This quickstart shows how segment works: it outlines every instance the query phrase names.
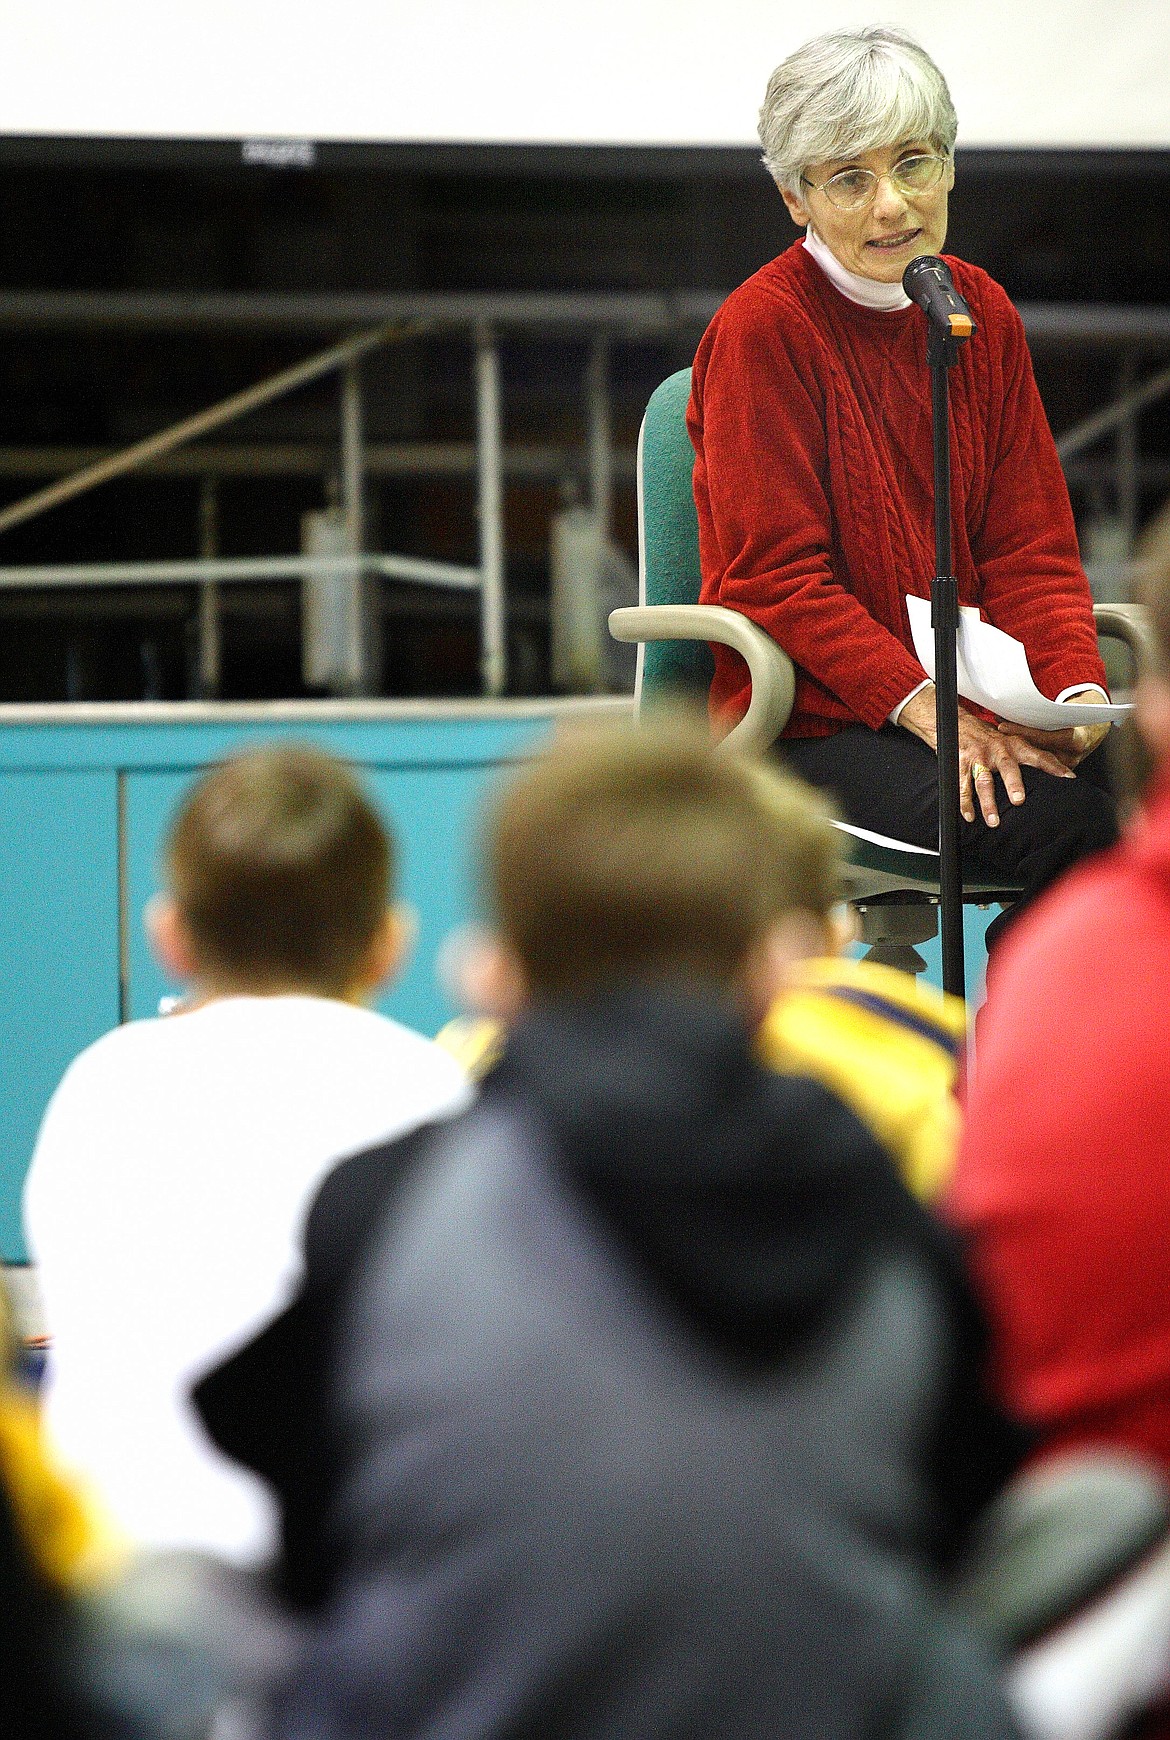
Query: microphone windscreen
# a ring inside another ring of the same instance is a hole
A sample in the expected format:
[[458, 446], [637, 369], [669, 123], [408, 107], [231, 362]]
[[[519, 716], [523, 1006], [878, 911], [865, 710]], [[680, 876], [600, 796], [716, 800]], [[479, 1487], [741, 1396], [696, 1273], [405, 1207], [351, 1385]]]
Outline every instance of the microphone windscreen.
[[925, 313], [934, 326], [952, 339], [960, 340], [972, 337], [976, 327], [967, 303], [955, 289], [950, 268], [938, 256], [922, 255], [911, 261], [904, 270], [902, 281], [905, 292]]
[[904, 290], [911, 299], [922, 303], [923, 279], [928, 279], [949, 289], [953, 286], [952, 276], [945, 262], [937, 256], [921, 255], [910, 261], [904, 271], [902, 281]]

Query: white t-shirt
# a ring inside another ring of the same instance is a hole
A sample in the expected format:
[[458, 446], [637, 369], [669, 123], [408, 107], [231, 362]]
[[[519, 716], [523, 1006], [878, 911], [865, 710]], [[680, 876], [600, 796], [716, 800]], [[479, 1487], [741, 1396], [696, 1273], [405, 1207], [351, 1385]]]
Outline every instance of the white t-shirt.
[[276, 1546], [276, 1506], [263, 1483], [222, 1456], [209, 1442], [189, 1401], [190, 1385], [272, 1318], [288, 1299], [301, 1273], [300, 1239], [307, 1210], [323, 1177], [340, 1158], [461, 1107], [472, 1091], [457, 1062], [429, 1041], [383, 1016], [323, 997], [229, 997], [191, 1012], [122, 1026], [87, 1048], [68, 1069], [45, 1114], [25, 1188], [24, 1221], [52, 1342], [46, 1393], [48, 1423], [63, 1461], [85, 1477], [127, 1536], [143, 1546], [204, 1548], [249, 1566], [269, 1562]]

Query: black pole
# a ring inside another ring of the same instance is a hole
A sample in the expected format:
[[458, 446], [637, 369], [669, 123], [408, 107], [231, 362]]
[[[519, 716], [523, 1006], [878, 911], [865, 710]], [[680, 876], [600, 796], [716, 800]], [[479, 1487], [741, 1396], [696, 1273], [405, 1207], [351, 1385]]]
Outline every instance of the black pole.
[[934, 630], [940, 869], [940, 931], [943, 989], [960, 997], [965, 997], [962, 870], [960, 828], [957, 663], [958, 587], [953, 573], [948, 369], [957, 361], [958, 343], [928, 319], [928, 358], [931, 374], [935, 513], [935, 574], [931, 586], [932, 624]]

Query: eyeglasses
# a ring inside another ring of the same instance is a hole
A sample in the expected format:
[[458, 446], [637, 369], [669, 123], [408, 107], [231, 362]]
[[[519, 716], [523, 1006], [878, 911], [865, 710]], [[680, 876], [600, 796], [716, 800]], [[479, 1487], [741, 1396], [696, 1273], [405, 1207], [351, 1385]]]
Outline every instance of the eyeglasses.
[[[815, 191], [821, 191], [836, 209], [846, 212], [857, 212], [868, 206], [875, 197], [880, 176], [872, 170], [856, 167], [841, 170], [818, 185], [801, 176], [802, 183]], [[949, 162], [948, 158], [932, 154], [920, 154], [901, 159], [887, 172], [889, 181], [903, 194], [913, 196], [928, 192], [938, 185]]]

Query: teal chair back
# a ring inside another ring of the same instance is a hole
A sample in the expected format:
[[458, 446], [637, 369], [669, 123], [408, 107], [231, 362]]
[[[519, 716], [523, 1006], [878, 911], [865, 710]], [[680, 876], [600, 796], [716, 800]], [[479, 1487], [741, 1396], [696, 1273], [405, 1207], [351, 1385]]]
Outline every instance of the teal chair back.
[[[694, 455], [686, 427], [686, 411], [691, 385], [691, 371], [688, 366], [665, 379], [650, 398], [643, 420], [638, 453], [638, 487], [641, 603], [648, 605], [693, 604], [699, 601], [700, 575], [698, 524], [692, 485]], [[715, 662], [708, 642], [693, 641], [655, 641], [644, 645], [640, 693], [650, 701], [672, 692], [705, 697], [713, 676]]]

